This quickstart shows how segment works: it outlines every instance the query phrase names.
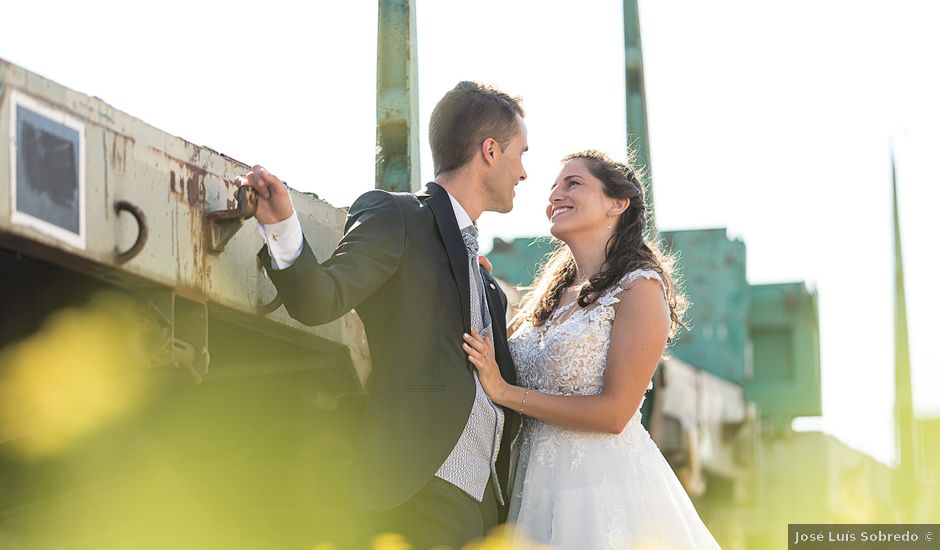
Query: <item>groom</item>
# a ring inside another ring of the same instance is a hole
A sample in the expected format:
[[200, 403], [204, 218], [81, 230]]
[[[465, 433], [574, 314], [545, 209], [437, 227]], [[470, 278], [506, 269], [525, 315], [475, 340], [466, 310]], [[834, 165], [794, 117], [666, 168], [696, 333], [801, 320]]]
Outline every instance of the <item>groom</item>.
[[355, 308], [365, 326], [373, 365], [354, 467], [353, 502], [367, 513], [367, 534], [396, 531], [420, 549], [444, 544], [456, 548], [494, 528], [506, 503], [510, 413], [491, 403], [461, 347], [463, 334], [475, 330], [494, 339], [496, 357], [506, 381], [514, 382], [515, 374], [506, 339], [505, 323], [506, 297], [490, 274], [479, 266], [476, 220], [483, 211], [510, 212], [517, 184], [526, 178], [521, 156], [528, 149], [524, 112], [518, 100], [490, 86], [462, 81], [442, 98], [432, 113], [429, 134], [436, 179], [416, 194], [372, 190], [359, 197], [349, 209], [345, 235], [330, 258], [320, 263], [306, 243], [284, 184], [258, 165], [245, 177], [260, 195], [256, 217], [267, 245], [258, 253], [291, 316], [308, 326], [328, 323]]

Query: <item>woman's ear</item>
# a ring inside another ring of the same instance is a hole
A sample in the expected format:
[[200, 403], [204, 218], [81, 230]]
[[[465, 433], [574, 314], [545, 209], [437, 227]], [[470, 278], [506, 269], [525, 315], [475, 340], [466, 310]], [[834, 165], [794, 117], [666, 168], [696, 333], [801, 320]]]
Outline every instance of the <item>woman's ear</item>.
[[627, 210], [631, 203], [630, 199], [617, 199], [613, 204], [610, 210], [611, 215], [619, 215]]

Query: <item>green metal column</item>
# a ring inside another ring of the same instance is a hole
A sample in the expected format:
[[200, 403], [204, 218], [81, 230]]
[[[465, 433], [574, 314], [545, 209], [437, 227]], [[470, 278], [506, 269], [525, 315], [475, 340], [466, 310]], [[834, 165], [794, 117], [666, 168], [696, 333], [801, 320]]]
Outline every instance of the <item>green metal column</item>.
[[[650, 160], [650, 148], [645, 95], [645, 87], [642, 51], [637, 0], [624, 0], [623, 7], [626, 74], [626, 110], [628, 137], [628, 145], [636, 152], [635, 165], [644, 170], [648, 204], [653, 205], [652, 175]], [[654, 208], [648, 206], [650, 231], [655, 234], [656, 230]]]
[[418, 129], [418, 77], [415, 4], [410, 0], [379, 0], [377, 55], [377, 123], [376, 188], [392, 191], [417, 191], [420, 187], [420, 173]]
[[905, 289], [897, 191], [897, 182], [894, 149], [892, 144], [891, 157], [895, 267], [895, 411], [898, 468], [897, 473], [896, 494], [903, 522], [912, 522], [917, 496], [915, 480], [914, 421], [912, 398], [910, 359], [909, 355]]

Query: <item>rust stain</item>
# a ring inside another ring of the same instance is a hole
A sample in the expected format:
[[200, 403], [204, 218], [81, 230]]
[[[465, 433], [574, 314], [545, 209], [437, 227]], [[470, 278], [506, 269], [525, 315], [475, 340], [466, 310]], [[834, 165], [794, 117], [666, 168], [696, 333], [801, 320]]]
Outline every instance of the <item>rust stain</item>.
[[190, 207], [201, 207], [205, 202], [206, 191], [205, 186], [205, 171], [195, 172], [186, 179], [186, 199]]
[[198, 209], [200, 213], [204, 210], [206, 199], [206, 180], [207, 172], [178, 161], [174, 160], [174, 164], [178, 165], [178, 170], [170, 170], [169, 187], [171, 195], [175, 195], [180, 202], [184, 203], [191, 209]]
[[[187, 207], [188, 214], [178, 218], [181, 223], [189, 226], [189, 239], [181, 238], [177, 244], [188, 248], [178, 251], [179, 260], [178, 265], [177, 288], [186, 288], [198, 295], [204, 295], [207, 277], [206, 253], [204, 229], [206, 228], [204, 221], [206, 198], [206, 178], [208, 174], [205, 170], [153, 148], [152, 153], [160, 157], [156, 164], [173, 167], [169, 172], [169, 191], [171, 200], [175, 198], [178, 203]], [[190, 259], [184, 258], [191, 254]]]
[[[157, 148], [151, 147], [151, 153], [163, 159], [171, 166], [178, 166], [177, 170], [170, 170], [170, 192], [181, 194], [180, 198], [186, 200], [192, 207], [205, 201], [205, 185], [204, 181], [207, 174], [206, 170], [172, 156]], [[154, 163], [157, 168], [162, 167], [159, 161]]]
[[205, 245], [206, 236], [204, 232], [207, 228], [204, 222], [204, 216], [206, 192], [205, 182], [206, 172], [188, 165], [188, 173], [181, 176], [180, 183], [182, 188], [185, 179], [185, 200], [189, 207], [190, 237], [192, 245], [192, 255], [193, 261], [191, 275], [192, 280], [199, 289], [204, 291], [206, 278]]
[[[227, 209], [237, 209], [237, 201], [234, 196], [238, 186], [235, 181], [213, 175], [191, 162], [169, 154], [152, 146], [149, 153], [153, 155], [155, 166], [169, 173], [168, 191], [170, 201], [180, 206], [176, 219], [179, 223], [177, 241], [178, 246], [177, 289], [184, 288], [199, 296], [204, 296], [207, 291], [211, 289], [212, 277], [207, 245], [209, 226], [206, 220], [207, 196], [211, 190], [214, 198], [217, 189], [208, 187], [219, 182], [226, 186], [220, 190]], [[189, 232], [189, 238], [184, 237], [187, 228]]]

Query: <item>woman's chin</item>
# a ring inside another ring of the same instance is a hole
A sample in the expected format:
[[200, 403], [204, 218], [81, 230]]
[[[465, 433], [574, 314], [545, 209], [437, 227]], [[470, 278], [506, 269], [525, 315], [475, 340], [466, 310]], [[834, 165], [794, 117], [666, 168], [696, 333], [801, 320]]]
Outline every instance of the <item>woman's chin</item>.
[[564, 229], [564, 224], [554, 223], [550, 226], [550, 234], [557, 239], [564, 240], [564, 235], [568, 233]]

